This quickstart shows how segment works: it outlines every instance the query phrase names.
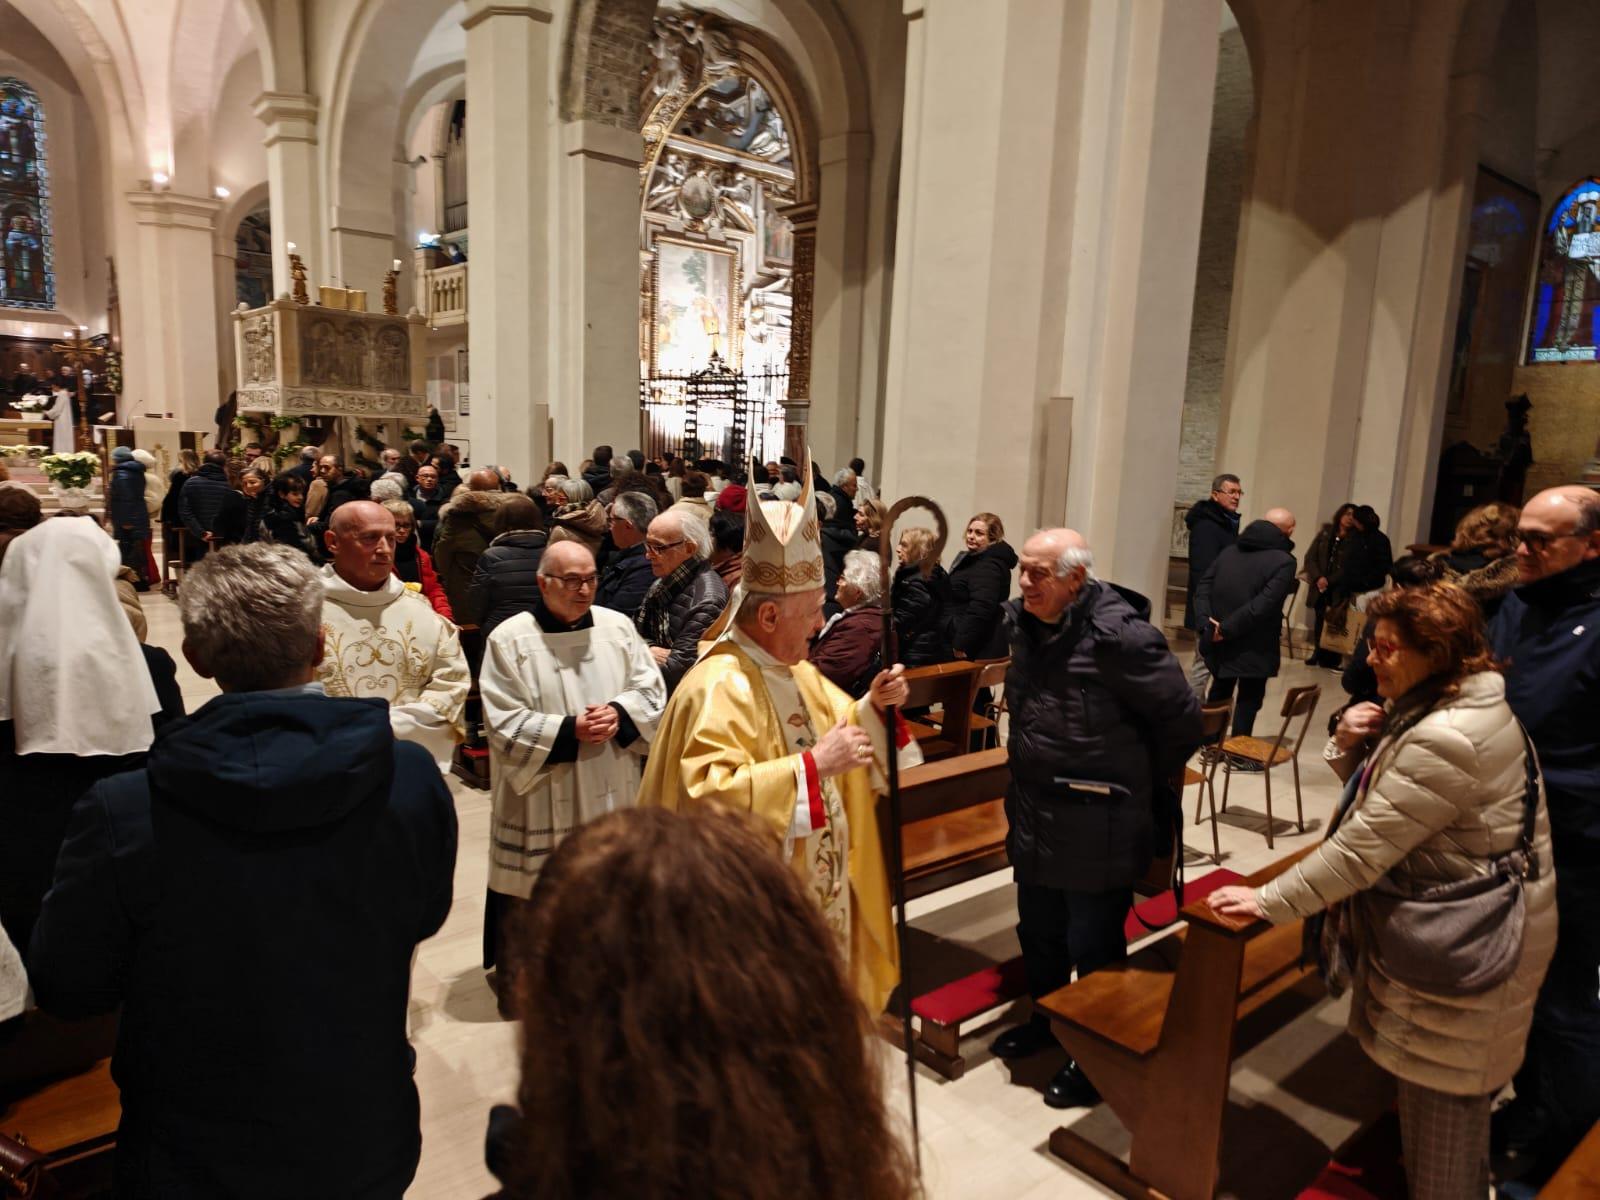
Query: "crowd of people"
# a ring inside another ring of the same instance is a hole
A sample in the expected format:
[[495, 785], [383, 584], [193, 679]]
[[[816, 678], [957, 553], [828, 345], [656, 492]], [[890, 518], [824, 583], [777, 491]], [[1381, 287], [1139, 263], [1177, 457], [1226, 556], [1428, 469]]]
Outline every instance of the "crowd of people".
[[[1244, 525], [1240, 479], [1224, 473], [1191, 512], [1187, 613], [1198, 647], [1187, 679], [1146, 597], [1095, 575], [1092, 547], [1072, 529], [1040, 530], [1013, 551], [996, 513], [974, 513], [947, 568], [931, 530], [912, 526], [887, 547], [886, 512], [859, 458], [830, 477], [808, 461], [739, 465], [597, 448], [575, 471], [555, 462], [525, 491], [494, 465], [462, 473], [450, 446], [387, 448], [371, 473], [309, 448], [284, 472], [252, 447], [185, 456], [163, 494], [138, 452], [115, 454], [106, 522], [44, 515], [30, 490], [0, 484], [0, 1048], [27, 1037], [29, 1000], [60, 1019], [120, 1011], [114, 1067], [124, 1103], [116, 1166], [119, 1195], [401, 1195], [421, 1147], [406, 1014], [411, 958], [452, 906], [457, 816], [443, 777], [464, 734], [474, 683], [489, 751], [491, 808], [482, 954], [503, 1015], [524, 1022], [520, 1105], [494, 1111], [488, 1156], [509, 1197], [821, 1194], [903, 1198], [917, 1187], [885, 1108], [865, 1036], [901, 976], [876, 812], [890, 764], [920, 761], [902, 721], [906, 666], [1004, 660], [1011, 782], [1004, 802], [1028, 994], [1036, 999], [1124, 957], [1132, 891], [1175, 826], [1174, 778], [1201, 745], [1201, 703], [1231, 703], [1233, 734], [1249, 735], [1280, 662], [1284, 606], [1301, 580], [1313, 618], [1313, 664], [1340, 668], [1349, 699], [1333, 717], [1325, 760], [1347, 787], [1322, 845], [1265, 887], [1214, 892], [1219, 912], [1279, 922], [1321, 915], [1324, 974], [1353, 993], [1350, 1032], [1398, 1085], [1407, 1174], [1415, 1197], [1483, 1197], [1492, 1161], [1507, 1196], [1542, 1179], [1600, 1116], [1600, 935], [1587, 917], [1600, 885], [1600, 497], [1568, 487], [1469, 513], [1448, 550], [1396, 559], [1372, 509], [1343, 504], [1297, 561], [1295, 514], [1276, 506]], [[1463, 977], [1392, 949], [1408, 905], [1499, 876], [1515, 876], [1517, 933]], [[145, 643], [138, 592], [157, 583], [151, 534], [158, 523], [166, 557], [188, 560], [176, 592], [186, 661], [223, 693], [186, 716], [171, 656]], [[1041, 1013], [995, 1038], [994, 1055], [1012, 1061], [1056, 1045]], [[1043, 1090], [1055, 1108], [1096, 1103], [1096, 1085], [1069, 1059]], [[339, 1128], [343, 1151], [331, 1158], [307, 1131]]]

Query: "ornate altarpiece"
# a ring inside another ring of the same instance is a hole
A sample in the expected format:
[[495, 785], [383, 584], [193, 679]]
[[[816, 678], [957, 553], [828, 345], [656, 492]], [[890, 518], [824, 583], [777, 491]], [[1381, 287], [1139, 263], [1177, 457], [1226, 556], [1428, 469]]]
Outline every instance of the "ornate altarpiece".
[[672, 403], [673, 383], [716, 363], [751, 380], [753, 393], [772, 398], [774, 414], [756, 416], [750, 449], [775, 454], [780, 405], [788, 442], [803, 442], [809, 402], [809, 357], [816, 207], [809, 116], [787, 79], [792, 74], [756, 36], [699, 10], [657, 12], [642, 100], [640, 355], [645, 409], [652, 423], [672, 423], [672, 413], [651, 413]]

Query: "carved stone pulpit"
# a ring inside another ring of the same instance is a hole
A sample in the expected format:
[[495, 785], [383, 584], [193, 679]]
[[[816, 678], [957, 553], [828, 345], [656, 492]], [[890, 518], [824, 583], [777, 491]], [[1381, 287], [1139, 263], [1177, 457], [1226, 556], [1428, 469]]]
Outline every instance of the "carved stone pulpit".
[[239, 410], [264, 412], [280, 417], [333, 417], [385, 421], [427, 417], [425, 345], [427, 320], [414, 309], [404, 317], [297, 304], [285, 296], [253, 311], [241, 304], [234, 314]]

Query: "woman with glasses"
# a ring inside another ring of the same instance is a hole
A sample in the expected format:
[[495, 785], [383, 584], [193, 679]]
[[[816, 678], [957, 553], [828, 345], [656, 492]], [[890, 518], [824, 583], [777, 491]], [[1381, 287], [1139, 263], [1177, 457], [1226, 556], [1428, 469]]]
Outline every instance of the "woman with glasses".
[[[1329, 980], [1352, 989], [1349, 1030], [1371, 1059], [1397, 1079], [1403, 1154], [1412, 1200], [1482, 1200], [1489, 1190], [1489, 1105], [1521, 1064], [1536, 999], [1554, 948], [1556, 929], [1554, 878], [1542, 785], [1530, 782], [1527, 741], [1513, 715], [1475, 603], [1456, 586], [1437, 584], [1387, 593], [1375, 600], [1369, 654], [1384, 706], [1361, 704], [1347, 710], [1324, 756], [1342, 779], [1356, 779], [1320, 847], [1261, 888], [1225, 887], [1212, 894], [1210, 905], [1221, 914], [1284, 923], [1330, 910], [1323, 945], [1331, 946]], [[1530, 860], [1524, 880], [1523, 930], [1510, 975], [1490, 986], [1472, 986], [1441, 970], [1445, 952], [1461, 943], [1437, 932], [1414, 940], [1411, 954], [1395, 953], [1385, 926], [1396, 919], [1388, 897], [1420, 898], [1432, 888], [1494, 875], [1498, 860], [1520, 850], [1530, 799], [1535, 808]]]

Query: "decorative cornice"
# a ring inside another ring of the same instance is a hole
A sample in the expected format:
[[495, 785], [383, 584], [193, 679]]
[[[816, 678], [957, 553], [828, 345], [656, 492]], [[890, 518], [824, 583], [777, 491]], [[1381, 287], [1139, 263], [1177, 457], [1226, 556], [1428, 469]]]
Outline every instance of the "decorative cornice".
[[216, 218], [222, 207], [220, 201], [204, 197], [190, 196], [168, 192], [139, 192], [127, 192], [127, 199], [134, 208], [137, 222], [142, 225], [184, 228], [214, 233]]
[[268, 127], [264, 142], [268, 148], [285, 141], [317, 144], [316, 130], [319, 112], [318, 98], [308, 93], [264, 91], [252, 103], [252, 110], [257, 119]]
[[553, 24], [553, 11], [531, 4], [489, 4], [470, 13], [461, 23], [461, 28], [465, 31], [469, 31], [482, 23], [495, 17], [524, 17], [540, 23]]

